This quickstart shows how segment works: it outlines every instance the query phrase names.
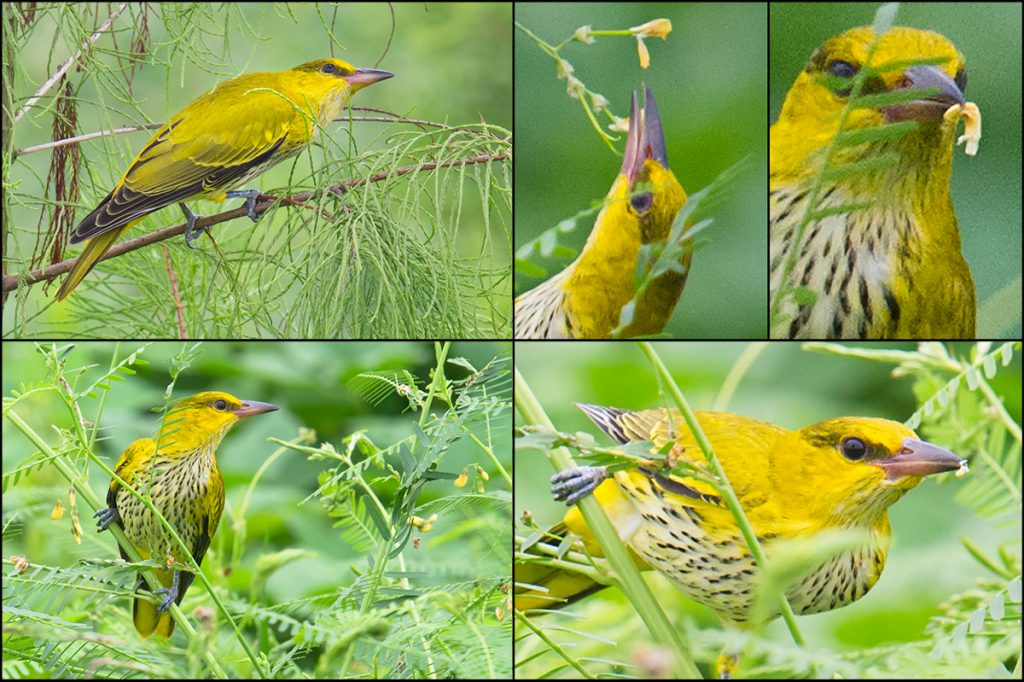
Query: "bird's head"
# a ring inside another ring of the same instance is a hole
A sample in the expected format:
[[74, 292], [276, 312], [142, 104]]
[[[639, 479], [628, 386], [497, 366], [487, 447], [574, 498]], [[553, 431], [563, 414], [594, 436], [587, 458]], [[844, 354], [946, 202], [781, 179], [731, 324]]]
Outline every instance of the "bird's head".
[[645, 88], [645, 103], [643, 109], [639, 106], [636, 92], [632, 92], [629, 128], [621, 170], [610, 194], [611, 199], [624, 201], [623, 209], [639, 223], [642, 242], [647, 243], [667, 238], [673, 221], [686, 200], [685, 192], [669, 167], [661, 119], [655, 99], [649, 88]]
[[289, 71], [297, 90], [302, 93], [309, 102], [319, 106], [318, 118], [322, 124], [334, 118], [345, 105], [354, 93], [367, 86], [394, 76], [391, 72], [375, 69], [362, 69], [340, 59], [328, 58], [311, 61], [295, 67]]
[[806, 504], [817, 506], [817, 517], [843, 523], [871, 526], [884, 519], [887, 508], [905, 493], [919, 484], [925, 475], [966, 469], [966, 462], [948, 450], [919, 439], [914, 431], [897, 422], [874, 418], [845, 417], [821, 422], [791, 433], [775, 450], [780, 456], [773, 469], [773, 475], [785, 479], [776, 482], [778, 489], [788, 491]]
[[[791, 156], [794, 163], [801, 163], [808, 153], [826, 148], [839, 128], [841, 116], [848, 103], [854, 78], [868, 65], [871, 69], [860, 92], [864, 104], [849, 111], [843, 127], [849, 131], [862, 130], [900, 121], [914, 121], [918, 123], [915, 133], [893, 138], [920, 152], [923, 158], [930, 152], [949, 154], [956, 119], [944, 124], [943, 116], [953, 105], [965, 103], [966, 70], [964, 57], [948, 39], [936, 32], [896, 26], [878, 37], [871, 27], [858, 27], [831, 38], [815, 51], [787, 95], [778, 120], [772, 129], [773, 166], [785, 165], [785, 157]], [[916, 98], [893, 101], [893, 94], [908, 91], [921, 92]]]
[[231, 427], [241, 419], [279, 409], [276, 405], [254, 401], [243, 401], [225, 392], [203, 392], [180, 401], [169, 410], [163, 422], [160, 447], [164, 451], [170, 445], [176, 450], [191, 450], [198, 446], [211, 444], [215, 447]]

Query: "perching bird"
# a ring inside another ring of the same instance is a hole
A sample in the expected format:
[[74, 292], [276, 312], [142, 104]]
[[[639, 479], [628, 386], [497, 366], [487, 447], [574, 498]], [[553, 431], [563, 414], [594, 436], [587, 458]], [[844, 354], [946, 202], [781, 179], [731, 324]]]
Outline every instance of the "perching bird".
[[[975, 291], [971, 273], [962, 255], [959, 230], [949, 191], [954, 137], [964, 102], [966, 75], [964, 56], [945, 37], [929, 31], [896, 27], [877, 37], [871, 27], [860, 27], [833, 38], [816, 50], [788, 93], [777, 121], [770, 129], [770, 221], [772, 338], [973, 338], [975, 334]], [[841, 119], [851, 93], [850, 81], [863, 67], [873, 44], [872, 67], [889, 67], [867, 77], [861, 95], [876, 96], [877, 105], [868, 100]], [[911, 89], [932, 89], [912, 101], [885, 101], [884, 95]], [[798, 223], [808, 211], [814, 211], [800, 242], [796, 244]], [[817, 177], [822, 177], [816, 206], [808, 206]], [[830, 169], [820, 173], [831, 145]], [[907, 130], [884, 126], [902, 121]]]
[[[645, 106], [640, 110], [635, 91], [632, 96], [629, 129], [622, 167], [608, 194], [585, 246], [575, 261], [555, 276], [517, 298], [514, 305], [515, 338], [608, 338], [620, 325], [622, 308], [637, 296], [636, 282], [640, 246], [667, 239], [675, 218], [687, 199], [685, 192], [668, 166], [665, 144], [658, 108], [650, 90], [645, 87]], [[679, 259], [678, 267], [654, 278], [636, 301], [631, 321], [620, 330], [619, 337], [660, 334], [672, 314], [686, 281], [691, 256], [688, 249]]]
[[[697, 419], [770, 560], [775, 542], [846, 530], [863, 534], [865, 544], [843, 549], [824, 560], [786, 589], [786, 596], [797, 615], [836, 609], [863, 597], [878, 581], [886, 561], [891, 533], [887, 509], [928, 475], [948, 471], [966, 472], [966, 463], [951, 452], [921, 440], [905, 425], [884, 419], [847, 417], [828, 420], [794, 431], [731, 413], [697, 412]], [[658, 570], [692, 599], [712, 609], [723, 621], [741, 626], [749, 623], [760, 570], [717, 488], [697, 478], [642, 468], [609, 473], [604, 467], [579, 467], [556, 474], [552, 479], [555, 496], [571, 505], [592, 491], [640, 568]], [[538, 541], [558, 550], [552, 554], [531, 546], [517, 551], [515, 605], [518, 610], [559, 608], [606, 587], [585, 571], [575, 573], [551, 558], [562, 556], [570, 533], [591, 556], [604, 556], [576, 506]], [[636, 411], [581, 404], [577, 406], [619, 445], [651, 440], [653, 452], [671, 450], [669, 457], [707, 471], [704, 457], [679, 411], [660, 409]]]
[[[185, 399], [168, 411], [157, 440], [146, 438], [136, 440], [127, 447], [115, 465], [115, 473], [142, 495], [148, 496], [185, 544], [197, 564], [201, 564], [219, 523], [225, 500], [224, 483], [217, 464], [216, 451], [227, 432], [241, 419], [276, 410], [277, 406], [261, 402], [243, 401], [223, 392], [204, 392]], [[176, 624], [167, 611], [172, 603], [180, 604], [195, 577], [193, 573], [175, 569], [172, 565], [187, 566], [189, 562], [174, 539], [163, 527], [149, 509], [112, 478], [106, 500], [108, 506], [95, 514], [100, 532], [115, 522], [122, 527], [126, 535], [144, 558], [162, 562], [174, 558], [168, 570], [155, 570], [164, 589], [156, 591], [164, 595], [160, 604], [138, 597], [133, 602], [133, 623], [142, 637], [149, 637], [154, 630], [169, 638]], [[130, 560], [124, 550], [119, 548], [123, 559]], [[141, 589], [149, 591], [148, 585], [142, 580]]]
[[88, 216], [79, 223], [70, 240], [71, 245], [90, 240], [58, 292], [57, 301], [67, 297], [127, 228], [148, 214], [178, 202], [187, 217], [186, 241], [191, 247], [196, 217], [183, 202], [196, 197], [221, 201], [227, 198], [247, 198], [248, 216], [255, 221], [256, 190], [228, 192], [276, 164], [299, 153], [311, 143], [318, 129], [336, 117], [356, 91], [395, 74], [375, 69], [358, 69], [339, 59], [319, 59], [282, 72], [246, 74], [224, 82], [199, 97], [167, 121], [146, 144], [113, 189]]

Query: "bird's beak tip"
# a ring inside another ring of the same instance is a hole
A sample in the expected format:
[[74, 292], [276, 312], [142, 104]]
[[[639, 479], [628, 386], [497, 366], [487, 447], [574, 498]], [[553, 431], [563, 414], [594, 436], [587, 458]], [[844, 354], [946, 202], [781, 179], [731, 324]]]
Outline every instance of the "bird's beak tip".
[[636, 91], [632, 92], [629, 130], [621, 172], [627, 176], [631, 184], [647, 159], [655, 160], [663, 166], [668, 167], [667, 154], [659, 109], [650, 88], [644, 85], [645, 102], [642, 111], [639, 105]]

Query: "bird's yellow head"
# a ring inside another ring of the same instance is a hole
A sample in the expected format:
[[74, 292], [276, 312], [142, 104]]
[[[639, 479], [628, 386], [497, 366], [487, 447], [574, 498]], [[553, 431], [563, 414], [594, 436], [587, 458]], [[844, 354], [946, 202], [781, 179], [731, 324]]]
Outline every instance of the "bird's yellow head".
[[233, 425], [243, 418], [277, 410], [277, 406], [271, 404], [254, 401], [243, 401], [225, 392], [203, 392], [180, 401], [167, 412], [162, 428], [160, 446], [164, 453], [169, 447], [176, 451], [189, 451], [199, 448], [216, 447]]
[[608, 197], [639, 226], [641, 241], [647, 243], [665, 239], [677, 214], [687, 200], [685, 192], [668, 165], [666, 148], [659, 111], [650, 89], [645, 87], [645, 104], [643, 110], [639, 107], [636, 92], [632, 93], [630, 122], [623, 162], [619, 175]]
[[773, 172], [800, 165], [811, 152], [825, 148], [838, 130], [841, 115], [851, 93], [850, 82], [868, 63], [869, 51], [874, 47], [869, 66], [877, 72], [868, 76], [861, 91], [861, 96], [882, 95], [903, 90], [926, 90], [919, 98], [895, 104], [891, 102], [857, 108], [849, 112], [843, 130], [861, 130], [899, 121], [918, 121], [917, 133], [898, 138], [909, 148], [921, 149], [920, 156], [927, 156], [929, 151], [950, 153], [948, 138], [952, 136], [956, 123], [944, 124], [943, 115], [952, 105], [965, 103], [966, 70], [964, 57], [948, 39], [935, 32], [896, 26], [877, 38], [871, 27], [858, 27], [831, 38], [815, 51], [787, 95], [778, 120], [771, 129], [771, 151]]
[[814, 510], [814, 517], [839, 524], [871, 526], [884, 521], [887, 508], [905, 493], [919, 484], [925, 475], [965, 469], [965, 462], [948, 450], [920, 440], [912, 430], [897, 422], [882, 419], [845, 417], [821, 422], [789, 434], [775, 447], [772, 471], [776, 489], [795, 504], [810, 505]]
[[369, 85], [393, 77], [393, 73], [376, 69], [360, 69], [342, 60], [331, 58], [311, 61], [295, 67], [288, 72], [294, 82], [294, 87], [305, 95], [309, 102], [319, 104], [319, 119], [323, 124], [336, 117], [354, 93]]

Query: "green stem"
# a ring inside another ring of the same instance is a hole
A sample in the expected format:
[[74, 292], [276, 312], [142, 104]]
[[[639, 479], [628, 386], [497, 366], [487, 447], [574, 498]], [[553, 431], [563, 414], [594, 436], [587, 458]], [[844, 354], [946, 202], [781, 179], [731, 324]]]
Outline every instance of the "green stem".
[[[595, 496], [589, 495], [577, 503], [587, 524], [605, 555], [612, 570], [617, 584], [627, 596], [656, 641], [675, 653], [674, 667], [676, 676], [689, 679], [699, 678], [700, 674], [678, 632], [671, 624], [619, 538], [617, 532]], [[553, 425], [527, 383], [516, 367], [514, 371], [514, 393], [516, 406], [525, 421], [554, 429]], [[549, 459], [558, 471], [576, 466], [567, 449], [559, 447], [549, 452]]]
[[[717, 487], [724, 501], [732, 513], [757, 565], [764, 571], [767, 563], [764, 553], [732, 487], [696, 417], [671, 374], [649, 342], [639, 342], [640, 348], [651, 362], [676, 404], [700, 449], [703, 453], [709, 468], [720, 479]], [[781, 590], [776, 590], [779, 611], [789, 628], [795, 642], [800, 645], [804, 645], [804, 640], [797, 626], [791, 606]]]

